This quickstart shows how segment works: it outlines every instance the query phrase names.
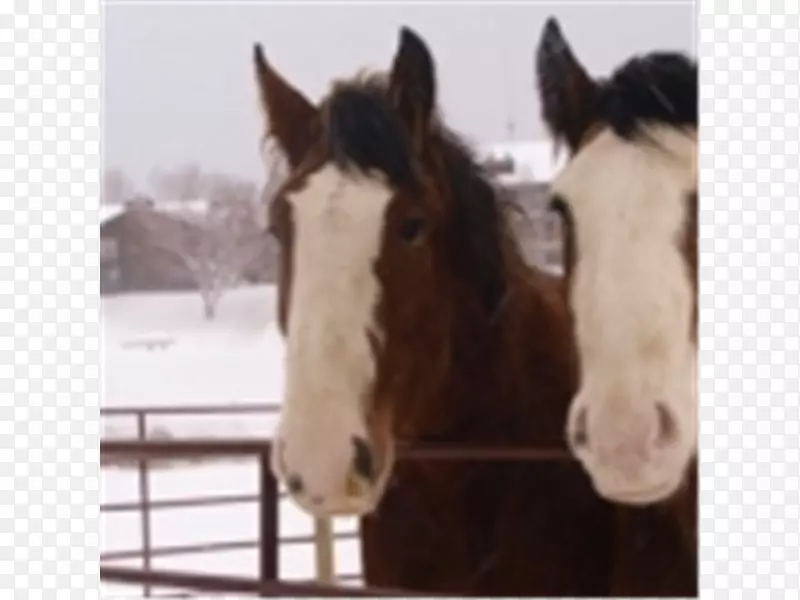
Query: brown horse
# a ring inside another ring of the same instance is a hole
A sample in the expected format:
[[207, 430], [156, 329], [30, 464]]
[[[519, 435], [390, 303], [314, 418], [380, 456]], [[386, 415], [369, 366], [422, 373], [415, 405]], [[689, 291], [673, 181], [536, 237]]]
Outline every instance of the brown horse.
[[653, 53], [628, 60], [607, 79], [592, 79], [575, 57], [554, 18], [546, 23], [537, 53], [537, 77], [543, 118], [556, 141], [567, 146], [571, 157], [551, 184], [552, 208], [561, 217], [565, 240], [565, 282], [579, 356], [580, 385], [569, 411], [568, 438], [571, 449], [587, 471], [598, 493], [612, 502], [641, 506], [664, 505], [681, 523], [687, 544], [696, 549], [697, 357], [697, 160], [698, 78], [696, 62], [678, 53]]
[[[617, 535], [618, 510], [598, 497], [577, 462], [393, 462], [396, 440], [511, 444], [563, 448], [568, 406], [577, 384], [576, 353], [561, 282], [526, 265], [495, 189], [459, 138], [437, 116], [434, 61], [422, 39], [404, 27], [388, 77], [362, 77], [338, 83], [316, 107], [269, 66], [259, 46], [255, 50], [255, 68], [268, 131], [286, 157], [291, 172], [270, 207], [270, 228], [281, 248], [278, 320], [286, 338], [286, 387], [272, 467], [298, 504], [315, 515], [361, 514], [364, 575], [368, 584], [467, 595], [607, 595], [622, 590], [618, 549], [631, 545]], [[693, 593], [683, 573], [672, 572], [649, 585], [652, 595]], [[668, 528], [646, 530], [657, 537], [673, 535]]]

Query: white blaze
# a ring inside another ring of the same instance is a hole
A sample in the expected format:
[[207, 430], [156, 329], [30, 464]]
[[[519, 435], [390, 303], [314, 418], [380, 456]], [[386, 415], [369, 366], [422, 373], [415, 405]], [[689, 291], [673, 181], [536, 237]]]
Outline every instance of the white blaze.
[[286, 196], [291, 206], [294, 229], [292, 284], [289, 293], [290, 307], [287, 338], [285, 398], [279, 431], [285, 445], [284, 460], [288, 470], [299, 473], [311, 493], [319, 493], [334, 501], [352, 465], [353, 453], [352, 435], [367, 438], [364, 405], [375, 379], [376, 363], [367, 333], [376, 331], [376, 310], [380, 295], [380, 285], [375, 273], [375, 264], [381, 249], [385, 216], [392, 192], [380, 179], [342, 172], [331, 163], [308, 177], [305, 188]]
[[696, 449], [697, 420], [695, 379], [696, 347], [690, 335], [695, 293], [680, 246], [688, 223], [688, 194], [696, 189], [696, 138], [667, 128], [653, 128], [647, 133], [656, 143], [624, 141], [609, 131], [603, 131], [586, 146], [553, 182], [553, 192], [563, 197], [571, 209], [575, 237], [576, 261], [572, 272], [571, 307], [575, 316], [577, 340], [581, 359], [581, 389], [576, 401], [587, 404], [591, 433], [618, 437], [625, 428], [640, 425], [643, 411], [652, 411], [655, 402], [664, 402], [676, 416], [681, 433], [669, 467], [670, 477]]

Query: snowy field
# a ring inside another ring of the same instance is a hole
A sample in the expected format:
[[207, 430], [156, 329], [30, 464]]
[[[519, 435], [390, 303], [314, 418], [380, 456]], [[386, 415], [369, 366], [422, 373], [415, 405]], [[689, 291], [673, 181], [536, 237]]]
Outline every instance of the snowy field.
[[[260, 286], [235, 290], [222, 298], [215, 321], [204, 321], [199, 297], [195, 293], [126, 295], [102, 298], [104, 407], [187, 406], [278, 403], [283, 390], [282, 342], [274, 321], [276, 296], [274, 286]], [[257, 504], [164, 509], [152, 512], [152, 543], [153, 547], [256, 540], [258, 536]], [[150, 485], [152, 500], [192, 498], [214, 495], [257, 494], [257, 466], [255, 461], [214, 463], [151, 471]], [[244, 414], [228, 416], [148, 416], [148, 432], [156, 428], [167, 429], [173, 437], [270, 437], [275, 425], [275, 415]], [[153, 558], [153, 568], [254, 577], [257, 573], [257, 548]], [[101, 531], [103, 552], [141, 549], [139, 512], [102, 514]], [[131, 470], [103, 468], [102, 503], [137, 502], [137, 473]], [[279, 572], [281, 579], [311, 579], [315, 576], [312, 544], [281, 546]], [[280, 536], [312, 535], [312, 520], [287, 501], [280, 502]], [[360, 570], [358, 540], [340, 540], [336, 547], [337, 574], [358, 574]], [[103, 417], [104, 437], [127, 437], [136, 433], [132, 417]], [[141, 588], [103, 584], [103, 595], [141, 596]], [[352, 519], [339, 519], [333, 524], [337, 532], [355, 532], [356, 522]], [[113, 562], [117, 566], [142, 566], [138, 559]]]
[[104, 406], [139, 406], [173, 404], [213, 404], [276, 401], [282, 395], [282, 342], [274, 320], [276, 295], [274, 286], [257, 286], [234, 290], [222, 297], [216, 320], [206, 321], [202, 318], [200, 299], [195, 293], [130, 294], [102, 299], [104, 361]]

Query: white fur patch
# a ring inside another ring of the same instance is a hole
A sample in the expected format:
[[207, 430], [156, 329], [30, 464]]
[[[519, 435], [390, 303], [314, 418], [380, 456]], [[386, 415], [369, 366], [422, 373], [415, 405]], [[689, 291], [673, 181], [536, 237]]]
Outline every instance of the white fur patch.
[[[688, 194], [696, 189], [696, 138], [667, 128], [652, 128], [648, 134], [658, 145], [625, 142], [608, 130], [601, 132], [575, 156], [553, 183], [553, 190], [570, 206], [575, 236], [576, 262], [572, 271], [571, 307], [576, 321], [576, 332], [581, 361], [581, 389], [572, 406], [587, 406], [589, 438], [595, 443], [612, 445], [626, 439], [627, 432], [653, 422], [655, 402], [662, 402], [670, 409], [680, 433], [673, 449], [664, 455], [664, 464], [653, 464], [653, 471], [643, 475], [642, 485], [652, 486], [682, 475], [686, 463], [696, 450], [697, 419], [696, 372], [696, 344], [690, 335], [695, 293], [680, 247], [687, 223]], [[586, 464], [602, 480], [602, 464]]]
[[286, 197], [292, 208], [294, 231], [292, 285], [289, 294], [290, 309], [287, 336], [285, 395], [279, 431], [284, 447], [283, 459], [286, 469], [299, 475], [303, 480], [307, 494], [320, 496], [326, 503], [339, 504], [343, 501], [354, 458], [353, 435], [368, 439], [365, 408], [376, 374], [375, 358], [367, 333], [376, 333], [376, 310], [381, 290], [374, 268], [381, 248], [385, 215], [393, 192], [379, 179], [342, 172], [331, 163], [309, 176], [304, 188]]

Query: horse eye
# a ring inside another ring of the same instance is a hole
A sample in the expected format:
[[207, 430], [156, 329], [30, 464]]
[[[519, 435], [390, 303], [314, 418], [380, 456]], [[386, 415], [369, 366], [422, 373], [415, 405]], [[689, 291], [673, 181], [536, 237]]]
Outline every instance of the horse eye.
[[562, 198], [558, 196], [554, 196], [551, 200], [548, 206], [549, 211], [554, 212], [564, 217], [568, 212], [568, 206]]
[[424, 229], [425, 221], [420, 217], [411, 217], [402, 222], [400, 230], [400, 237], [407, 242], [414, 242], [420, 235]]

